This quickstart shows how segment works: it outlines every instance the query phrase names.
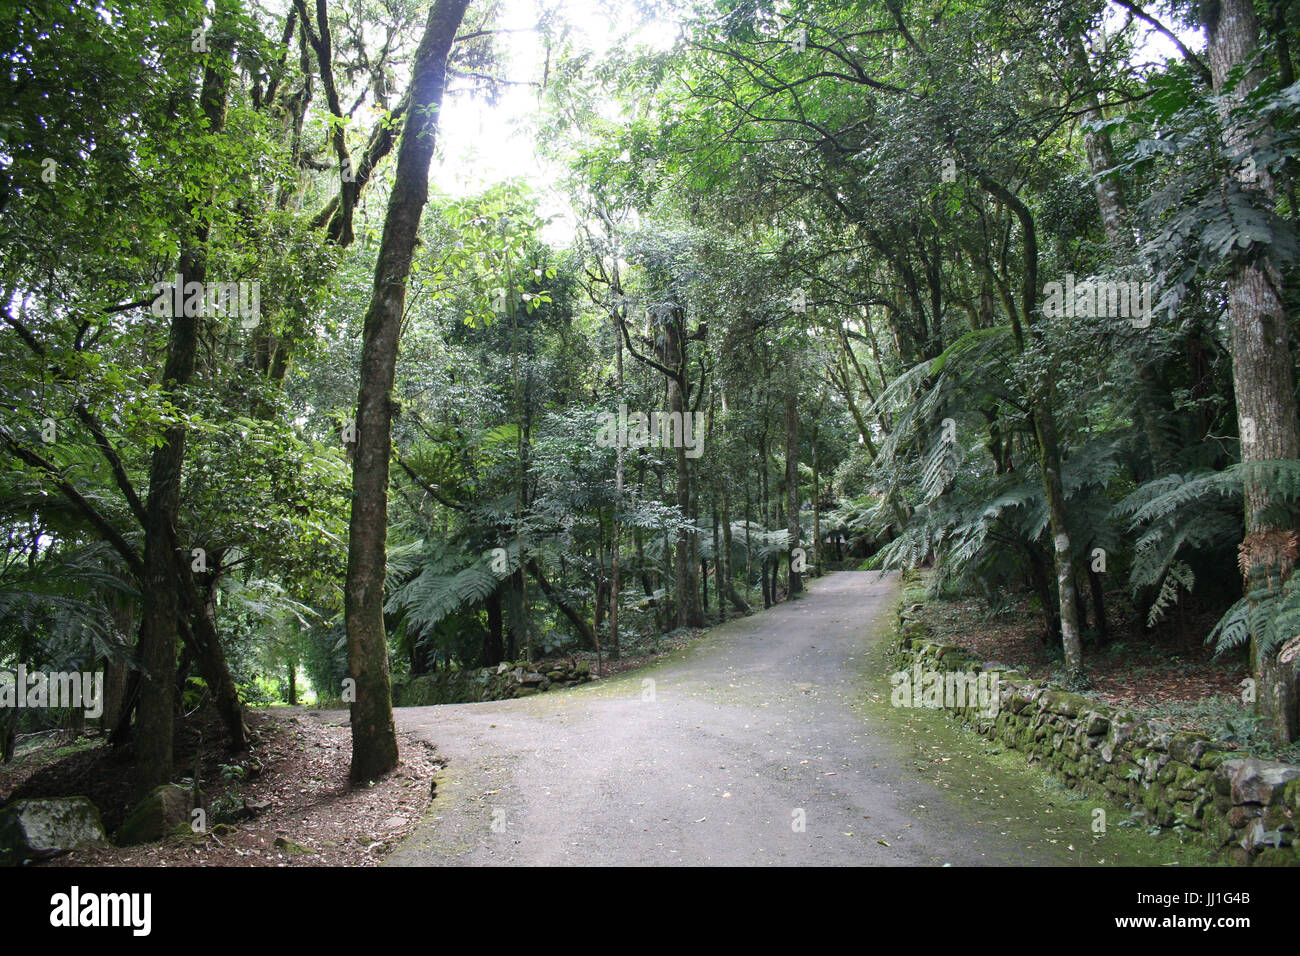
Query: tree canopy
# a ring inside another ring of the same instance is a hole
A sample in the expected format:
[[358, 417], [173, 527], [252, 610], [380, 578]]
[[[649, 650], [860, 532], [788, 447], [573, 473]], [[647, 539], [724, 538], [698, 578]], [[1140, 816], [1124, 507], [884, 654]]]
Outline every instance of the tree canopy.
[[[673, 0], [604, 9], [613, 40], [593, 44], [577, 10], [458, 0], [336, 3], [61, 0], [0, 9], [5, 59], [0, 127], [0, 503], [8, 541], [0, 574], [0, 663], [106, 671], [114, 741], [134, 746], [141, 787], [169, 780], [176, 708], [195, 689], [219, 709], [232, 747], [244, 746], [243, 709], [300, 691], [353, 706], [353, 773], [364, 780], [394, 765], [389, 680], [590, 650], [613, 659], [644, 642], [798, 596], [806, 577], [837, 569], [931, 568], [934, 588], [987, 595], [1032, 594], [1064, 674], [1080, 688], [1119, 614], [1140, 634], [1208, 612], [1204, 637], [1226, 654], [1249, 654], [1264, 713], [1280, 742], [1299, 736], [1300, 582], [1295, 576], [1300, 480], [1296, 361], [1299, 8], [1282, 0], [1136, 3], [1095, 0]], [[428, 176], [464, 145], [455, 109], [472, 102], [520, 105], [533, 157], [514, 175], [452, 191]]]

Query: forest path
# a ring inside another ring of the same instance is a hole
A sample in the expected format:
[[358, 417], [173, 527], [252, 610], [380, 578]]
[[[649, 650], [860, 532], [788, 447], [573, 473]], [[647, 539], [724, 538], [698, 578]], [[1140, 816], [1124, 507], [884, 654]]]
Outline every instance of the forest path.
[[[930, 711], [891, 711], [882, 653], [898, 592], [897, 577], [843, 571], [815, 580], [805, 597], [713, 629], [702, 640], [656, 664], [571, 690], [512, 701], [397, 709], [398, 727], [421, 734], [451, 760], [438, 779], [438, 795], [416, 832], [388, 857], [395, 865], [621, 865], [626, 864], [809, 865], [1075, 864], [1097, 862], [1083, 809], [1066, 810], [976, 753], [967, 765], [933, 753], [957, 749], [944, 742], [946, 716]], [[923, 728], [923, 745], [904, 736]]]

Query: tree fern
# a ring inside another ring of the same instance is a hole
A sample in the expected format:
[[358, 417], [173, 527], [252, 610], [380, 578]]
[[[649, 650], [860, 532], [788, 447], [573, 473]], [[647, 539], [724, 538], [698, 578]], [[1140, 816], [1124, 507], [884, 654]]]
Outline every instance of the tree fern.
[[1280, 649], [1293, 661], [1297, 659], [1297, 646], [1300, 642], [1300, 578], [1293, 572], [1281, 588], [1259, 587], [1234, 604], [1215, 625], [1207, 640], [1219, 653], [1244, 645], [1253, 635], [1258, 643], [1260, 652], [1266, 655]]
[[490, 551], [471, 560], [469, 565], [450, 570], [448, 556], [444, 550], [433, 548], [427, 562], [416, 575], [397, 589], [386, 603], [385, 613], [404, 615], [409, 630], [422, 633], [433, 629], [446, 618], [462, 609], [482, 602], [499, 588], [502, 579], [514, 573], [519, 567], [518, 543], [512, 542], [505, 550], [505, 569], [493, 571], [494, 555]]

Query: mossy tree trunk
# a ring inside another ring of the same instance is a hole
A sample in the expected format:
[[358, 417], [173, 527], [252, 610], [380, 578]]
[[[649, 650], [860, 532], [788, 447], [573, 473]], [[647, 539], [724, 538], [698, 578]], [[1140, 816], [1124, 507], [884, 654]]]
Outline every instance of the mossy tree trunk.
[[445, 86], [447, 56], [469, 0], [435, 0], [415, 57], [411, 86], [410, 113], [398, 147], [396, 171], [377, 260], [372, 298], [365, 317], [356, 426], [357, 431], [345, 604], [349, 674], [355, 684], [355, 698], [351, 703], [352, 735], [351, 778], [367, 781], [395, 767], [399, 757], [392, 712], [390, 678], [383, 609], [386, 563], [387, 503], [391, 450], [392, 392], [406, 289], [419, 223], [428, 195], [428, 178]]

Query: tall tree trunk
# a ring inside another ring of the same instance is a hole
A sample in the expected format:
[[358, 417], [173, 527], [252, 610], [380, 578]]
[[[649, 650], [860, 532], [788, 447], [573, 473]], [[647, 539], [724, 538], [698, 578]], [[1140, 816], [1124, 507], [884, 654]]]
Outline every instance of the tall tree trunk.
[[[613, 516], [610, 589], [610, 659], [616, 660], [620, 659], [619, 606], [621, 595], [621, 528], [619, 519], [623, 506], [624, 464], [624, 451], [621, 441], [616, 447], [615, 499]], [[616, 357], [617, 393], [621, 402], [623, 398], [623, 341], [616, 328]]]
[[[1057, 583], [1057, 600], [1066, 674], [1074, 686], [1086, 686], [1087, 680], [1083, 662], [1081, 634], [1078, 626], [1073, 549], [1066, 519], [1066, 506], [1061, 470], [1061, 455], [1054, 412], [1055, 394], [1053, 380], [1046, 376], [1028, 383], [1027, 393], [1038, 450], [1040, 470], [1047, 505]], [[1021, 302], [1022, 315], [1035, 339], [1041, 339], [1041, 330], [1036, 328], [1039, 297], [1037, 232], [1033, 213], [1016, 195], [986, 174], [976, 172], [977, 179], [990, 194], [1007, 205], [1021, 224], [1024, 268]], [[1023, 328], [1013, 310], [1012, 323], [1017, 350], [1023, 353], [1027, 347]]]
[[714, 570], [715, 590], [717, 605], [717, 620], [719, 624], [726, 620], [726, 605], [724, 573], [726, 562], [721, 552], [719, 530], [720, 520], [716, 496], [712, 502], [712, 540], [714, 559]]
[[520, 609], [522, 605], [522, 578], [525, 570], [519, 566], [509, 578], [508, 605], [511, 611], [506, 626], [506, 659], [513, 662], [517, 659], [519, 650], [518, 625], [522, 615]]
[[103, 712], [101, 716], [101, 727], [106, 735], [115, 727], [121, 714], [125, 699], [128, 674], [127, 656], [130, 652], [130, 639], [133, 632], [135, 609], [135, 601], [126, 595], [113, 595], [109, 602], [113, 641], [117, 647], [117, 659], [107, 658], [104, 664], [104, 675]]
[[383, 612], [386, 563], [387, 503], [391, 449], [392, 391], [407, 282], [421, 215], [427, 199], [429, 172], [445, 84], [447, 56], [469, 0], [434, 0], [414, 62], [410, 113], [398, 147], [397, 165], [377, 261], [372, 299], [365, 317], [356, 426], [358, 439], [354, 466], [345, 608], [349, 673], [355, 684], [355, 700], [351, 703], [352, 743], [351, 775], [354, 780], [370, 780], [397, 765], [398, 751], [392, 713], [390, 677]]
[[503, 621], [501, 595], [499, 587], [484, 600], [488, 618], [488, 628], [481, 653], [483, 666], [493, 667], [502, 662], [504, 653], [503, 638]]
[[1073, 551], [1067, 523], [1065, 497], [1061, 472], [1061, 458], [1052, 408], [1052, 391], [1049, 387], [1040, 398], [1033, 416], [1039, 447], [1039, 460], [1048, 508], [1056, 574], [1062, 646], [1065, 660], [1065, 670], [1071, 682], [1077, 685], [1086, 684], [1082, 652], [1082, 642], [1078, 619]]
[[1104, 590], [1101, 575], [1092, 569], [1090, 564], [1087, 571], [1096, 629], [1100, 643], [1105, 643], [1109, 636], [1105, 605]]
[[817, 447], [817, 426], [813, 426], [811, 447], [813, 482], [812, 506], [813, 512], [812, 565], [814, 569], [814, 574], [818, 576], [822, 574], [819, 550], [821, 541], [820, 522], [820, 510], [819, 465]]
[[[239, 752], [247, 747], [247, 738], [242, 709], [237, 690], [221, 645], [216, 624], [216, 577], [214, 573], [202, 595], [178, 544], [173, 537], [173, 553], [178, 558], [175, 567], [182, 608], [186, 615], [181, 632], [205, 682], [213, 696], [214, 704], [226, 729], [231, 749]], [[212, 555], [214, 562], [220, 562], [221, 554]]]
[[1108, 242], [1117, 250], [1127, 249], [1132, 244], [1118, 176], [1099, 178], [1100, 172], [1116, 167], [1112, 141], [1108, 129], [1100, 124], [1105, 119], [1091, 68], [1079, 31], [1070, 31], [1069, 42], [1073, 60], [1082, 80], [1082, 90], [1079, 99], [1082, 109], [1080, 118], [1088, 127], [1084, 132], [1085, 150], [1091, 172], [1097, 177], [1094, 188], [1100, 216]]
[[797, 396], [792, 384], [785, 401], [785, 426], [786, 438], [785, 461], [785, 481], [787, 501], [786, 509], [791, 552], [789, 558], [789, 597], [793, 598], [802, 592], [802, 575], [796, 568], [795, 550], [799, 548], [801, 532], [799, 516], [798, 469], [799, 448], [798, 435]]
[[[1082, 93], [1079, 98], [1083, 108], [1081, 118], [1089, 128], [1084, 133], [1085, 150], [1090, 171], [1096, 179], [1094, 188], [1098, 210], [1107, 242], [1116, 256], [1123, 260], [1131, 258], [1134, 251], [1133, 235], [1128, 225], [1128, 213], [1118, 178], [1114, 176], [1101, 178], [1102, 171], [1116, 168], [1117, 163], [1109, 130], [1100, 124], [1106, 119], [1096, 88], [1096, 80], [1087, 56], [1080, 33], [1076, 30], [1069, 33], [1071, 52], [1082, 83]], [[1136, 375], [1141, 384], [1143, 398], [1138, 407], [1152, 463], [1153, 473], [1159, 473], [1173, 458], [1174, 452], [1164, 430], [1175, 417], [1172, 399], [1156, 368], [1148, 362], [1140, 361], [1136, 368]]]
[[749, 613], [751, 609], [746, 601], [739, 596], [734, 586], [734, 576], [732, 542], [732, 536], [729, 495], [723, 495], [722, 525], [723, 542], [722, 553], [725, 557], [724, 570], [720, 570], [725, 589], [725, 593], [735, 609], [742, 613]]
[[1056, 612], [1056, 598], [1051, 587], [1047, 563], [1043, 558], [1040, 549], [1031, 543], [1026, 549], [1028, 557], [1030, 584], [1039, 600], [1043, 615], [1044, 623], [1043, 644], [1059, 640], [1059, 619]]
[[746, 487], [745, 512], [745, 565], [744, 576], [745, 598], [749, 598], [752, 578], [753, 562], [752, 543], [751, 539], [752, 517], [751, 500], [748, 487]]
[[[172, 778], [176, 657], [180, 626], [181, 605], [173, 551], [186, 446], [186, 427], [182, 422], [168, 426], [152, 456], [145, 514], [144, 578], [142, 582], [142, 625], [139, 659], [143, 671], [139, 694], [135, 738], [136, 790], [141, 795]], [[194, 375], [201, 318], [182, 307], [172, 317], [162, 383], [174, 403], [183, 406], [182, 391]], [[203, 76], [199, 102], [212, 133], [221, 132], [225, 123], [230, 41], [215, 43]], [[209, 228], [197, 205], [191, 209], [192, 231], [185, 241], [177, 268], [183, 291], [190, 283], [204, 283], [207, 272], [206, 250]]]
[[[697, 546], [693, 529], [677, 533], [676, 542], [675, 570], [676, 576], [676, 627], [705, 627], [698, 583], [695, 574]], [[677, 317], [666, 323], [663, 351], [667, 363], [677, 374], [668, 379], [669, 412], [681, 417], [684, 440], [686, 432], [685, 415], [690, 409], [686, 384], [687, 367], [686, 344], [683, 324]], [[675, 455], [677, 504], [683, 518], [689, 521], [692, 513], [691, 476], [690, 465], [684, 441], [676, 442]]]
[[[1300, 458], [1300, 434], [1295, 397], [1294, 362], [1288, 346], [1287, 314], [1280, 297], [1282, 282], [1277, 265], [1268, 258], [1251, 262], [1242, 256], [1232, 266], [1227, 281], [1228, 314], [1232, 332], [1233, 376], [1243, 463]], [[1231, 118], [1231, 103], [1254, 89], [1264, 77], [1258, 69], [1244, 75], [1233, 90], [1226, 89], [1230, 74], [1256, 54], [1259, 29], [1252, 0], [1212, 0], [1203, 5], [1214, 90], [1220, 99], [1227, 148], [1232, 152], [1248, 144], [1247, 135]], [[1279, 498], [1262, 478], [1248, 475], [1245, 482], [1246, 535], [1240, 550], [1247, 594], [1260, 589], [1277, 590], [1291, 573], [1295, 562], [1295, 529], [1271, 517], [1268, 510]], [[1259, 711], [1268, 719], [1275, 741], [1284, 745], [1300, 735], [1300, 696], [1297, 692], [1300, 662], [1296, 639], [1268, 649], [1252, 633], [1251, 648]], [[1239, 186], [1264, 204], [1273, 202], [1274, 186], [1267, 169], [1259, 168], [1250, 182], [1241, 171]]]

